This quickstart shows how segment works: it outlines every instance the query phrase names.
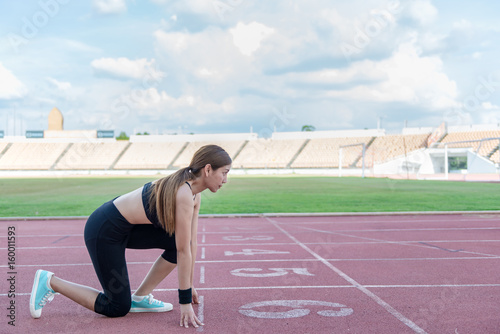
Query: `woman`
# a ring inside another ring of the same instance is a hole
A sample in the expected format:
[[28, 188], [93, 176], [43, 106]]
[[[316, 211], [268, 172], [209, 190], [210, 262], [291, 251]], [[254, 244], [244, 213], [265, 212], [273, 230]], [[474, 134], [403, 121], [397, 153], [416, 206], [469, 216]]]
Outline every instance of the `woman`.
[[[173, 174], [153, 182], [104, 204], [89, 217], [84, 232], [85, 242], [104, 292], [64, 280], [50, 272], [39, 269], [36, 273], [30, 300], [30, 311], [33, 318], [40, 318], [42, 307], [58, 293], [97, 313], [110, 317], [119, 317], [131, 312], [162, 312], [171, 310], [173, 305], [155, 300], [150, 292], [178, 265], [179, 299], [181, 313], [180, 326], [189, 327], [190, 322], [195, 328], [202, 324], [196, 316], [191, 303], [198, 303], [198, 296], [193, 286], [193, 276], [197, 247], [197, 234], [198, 216], [201, 197], [199, 193], [206, 189], [215, 192], [227, 181], [227, 175], [231, 167], [231, 158], [220, 146], [208, 145], [202, 147], [195, 153], [189, 166], [179, 170]], [[136, 292], [132, 297], [125, 258], [125, 248], [140, 249], [160, 248], [164, 250], [163, 254], [157, 259]]]

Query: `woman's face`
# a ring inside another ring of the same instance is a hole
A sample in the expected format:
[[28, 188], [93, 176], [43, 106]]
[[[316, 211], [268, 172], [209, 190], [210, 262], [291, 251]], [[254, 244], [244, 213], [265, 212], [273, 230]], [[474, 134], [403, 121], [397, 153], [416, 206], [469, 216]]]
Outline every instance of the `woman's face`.
[[219, 168], [215, 170], [211, 168], [210, 169], [208, 173], [207, 180], [206, 178], [208, 189], [212, 192], [216, 193], [215, 192], [221, 188], [224, 183], [227, 183], [227, 177], [229, 170], [230, 172], [231, 165], [227, 165]]

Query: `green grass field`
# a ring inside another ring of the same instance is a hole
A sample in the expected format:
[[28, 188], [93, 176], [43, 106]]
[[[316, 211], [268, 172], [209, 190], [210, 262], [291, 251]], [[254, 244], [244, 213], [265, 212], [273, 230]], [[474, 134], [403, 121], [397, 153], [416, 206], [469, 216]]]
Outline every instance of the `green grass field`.
[[[491, 183], [478, 183], [398, 180], [367, 178], [305, 177], [300, 176], [280, 177], [247, 177], [232, 176], [224, 187], [214, 194], [207, 190], [202, 193], [202, 214], [274, 213], [321, 212], [373, 212], [498, 210], [500, 205], [500, 185]], [[0, 217], [51, 216], [86, 216], [106, 201], [134, 189], [155, 178], [125, 177], [80, 177], [76, 178], [10, 178], [0, 179]]]

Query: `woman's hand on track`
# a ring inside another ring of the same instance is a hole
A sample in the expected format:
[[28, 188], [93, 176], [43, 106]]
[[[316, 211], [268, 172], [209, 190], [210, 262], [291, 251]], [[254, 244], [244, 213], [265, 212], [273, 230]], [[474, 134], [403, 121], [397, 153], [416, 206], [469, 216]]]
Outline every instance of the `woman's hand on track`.
[[189, 328], [189, 323], [190, 323], [194, 326], [192, 327], [198, 328], [201, 324], [202, 326], [204, 325], [196, 316], [193, 309], [192, 304], [180, 304], [181, 314], [180, 326], [182, 327]]

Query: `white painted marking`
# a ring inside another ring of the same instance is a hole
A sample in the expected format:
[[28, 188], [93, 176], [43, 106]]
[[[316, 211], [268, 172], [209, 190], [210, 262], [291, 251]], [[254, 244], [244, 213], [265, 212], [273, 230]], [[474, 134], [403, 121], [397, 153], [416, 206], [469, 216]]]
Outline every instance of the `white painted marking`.
[[[208, 291], [231, 290], [260, 290], [293, 289], [331, 289], [354, 289], [358, 287], [351, 285], [332, 285], [330, 286], [265, 286], [243, 287], [222, 287], [200, 288], [195, 289], [198, 291]], [[364, 288], [387, 288], [391, 289], [398, 288], [420, 288], [461, 288], [496, 288], [500, 287], [500, 284], [438, 284], [436, 285], [365, 285]], [[153, 292], [162, 292], [177, 291], [177, 288], [173, 288], [169, 289], [154, 289]], [[31, 294], [26, 292], [27, 293], [16, 293], [16, 296], [28, 296]], [[7, 296], [6, 292], [5, 294], [0, 294], [1, 297]]]
[[249, 231], [260, 230], [261, 228], [262, 227], [251, 226], [247, 227], [236, 227], [237, 230], [251, 230]]
[[228, 241], [247, 241], [251, 240], [258, 241], [267, 241], [272, 240], [275, 238], [271, 236], [254, 236], [250, 237], [236, 236], [226, 236], [221, 239]]
[[[496, 260], [500, 259], [500, 256], [494, 257], [481, 257], [455, 257], [447, 258], [449, 257], [435, 258], [382, 258], [368, 259], [325, 259], [326, 261], [333, 262], [344, 262], [367, 261], [416, 261], [439, 260]], [[258, 259], [254, 260], [248, 259], [240, 260], [215, 260], [197, 261], [198, 264], [205, 263], [203, 264], [212, 263], [257, 263], [280, 262], [321, 262], [317, 259]], [[92, 266], [92, 263], [70, 263], [66, 264], [40, 264], [16, 265], [16, 267], [30, 268], [33, 267], [54, 267], [77, 266]], [[152, 260], [145, 262], [127, 262], [127, 265], [142, 265], [146, 264], [149, 265], [153, 264]], [[7, 268], [7, 265], [0, 265], [0, 268]]]
[[[340, 233], [347, 232], [402, 232], [425, 231], [465, 231], [488, 230], [500, 230], [500, 227], [475, 227], [473, 228], [420, 228], [398, 229], [367, 229], [359, 230], [360, 229], [351, 230], [353, 229], [345, 230], [325, 231], [328, 232]], [[307, 227], [300, 227], [306, 229], [315, 230], [314, 229]]]
[[[199, 296], [198, 313], [197, 318], [198, 316], [199, 321], [203, 323], [204, 321], [204, 296]], [[197, 328], [197, 332], [203, 332], [204, 328], [204, 326], [200, 326]]]
[[[302, 228], [310, 231], [325, 233], [329, 234], [345, 236], [351, 237], [357, 239], [373, 241], [389, 244], [393, 244], [407, 246], [417, 247], [437, 250], [437, 248], [431, 246], [423, 245], [419, 243], [418, 244], [414, 244], [410, 242], [404, 241], [393, 241], [373, 238], [365, 237], [337, 232], [325, 231], [309, 228]], [[481, 255], [485, 256], [498, 257], [498, 255], [494, 254], [490, 254], [475, 252], [461, 250], [460, 252], [463, 253]]]
[[[500, 240], [428, 240], [406, 241], [402, 242], [382, 240], [378, 241], [373, 240], [365, 241], [339, 242], [304, 242], [305, 245], [342, 245], [375, 244], [402, 243], [406, 245], [423, 243], [476, 243], [474, 244], [483, 243], [500, 243]], [[231, 246], [282, 246], [297, 245], [294, 243], [251, 243], [231, 244]], [[84, 246], [42, 246], [38, 247], [17, 247], [16, 249], [38, 250], [43, 249], [73, 248], [77, 249], [82, 248], [87, 248]], [[227, 246], [227, 244], [206, 244], [203, 246], [213, 246], [218, 247], [223, 246]], [[7, 248], [0, 248], [0, 250], [6, 250]], [[500, 255], [487, 255], [490, 256], [500, 256]], [[325, 232], [317, 231], [320, 233], [327, 233]], [[328, 234], [333, 234], [333, 232], [328, 232]]]
[[[252, 277], [257, 278], [274, 277], [283, 276], [288, 274], [292, 272], [299, 275], [310, 276], [316, 276], [308, 272], [307, 268], [270, 268], [268, 269], [275, 272], [269, 273], [255, 273], [256, 272], [262, 272], [263, 269], [259, 268], [242, 268], [240, 269], [236, 269], [231, 271], [231, 275], [242, 277]], [[250, 272], [255, 272], [253, 273], [248, 273]]]
[[201, 259], [205, 259], [205, 255], [206, 251], [205, 247], [201, 247], [203, 248], [200, 250], [202, 250], [201, 255]]
[[[349, 308], [341, 304], [321, 301], [305, 300], [272, 300], [274, 301], [254, 302], [241, 306], [239, 312], [242, 314], [250, 317], [266, 319], [283, 319], [303, 317], [310, 313], [310, 309], [304, 308], [300, 308], [306, 306], [320, 306], [332, 308], [336, 310], [331, 309], [318, 311], [317, 314], [327, 317], [338, 317], [351, 315], [353, 313], [353, 309]], [[293, 308], [294, 309], [284, 312], [263, 312], [252, 310], [255, 308], [267, 306], [280, 306]], [[340, 308], [340, 310], [336, 309]]]
[[381, 306], [400, 321], [417, 333], [426, 333], [424, 330], [403, 315], [386, 302], [363, 286], [320, 256], [298, 240], [271, 219], [266, 217], [267, 220], [280, 230], [298, 245], [319, 260], [329, 268], [335, 272], [340, 276], [350, 283]]
[[[429, 223], [443, 223], [443, 218], [439, 219], [430, 219], [426, 220], [418, 219], [413, 220], [409, 219], [404, 219], [404, 216], [399, 216], [397, 220], [365, 220], [361, 221], [358, 219], [362, 217], [357, 216], [352, 220], [344, 220], [334, 219], [334, 217], [327, 217], [333, 220], [310, 221], [312, 220], [295, 221], [277, 222], [276, 223], [290, 226], [291, 225], [299, 225], [303, 224], [308, 225], [318, 225], [322, 224], [333, 225], [343, 225], [347, 224], [352, 225], [374, 224], [378, 224], [383, 223], [384, 225], [389, 224], [397, 224], [399, 225], [404, 224]], [[457, 217], [453, 217], [452, 221], [456, 223], [457, 222], [467, 223], [476, 222], [484, 223], [489, 222], [497, 222], [499, 218], [483, 219], [473, 219], [469, 218], [463, 219], [457, 219]]]
[[200, 266], [200, 284], [204, 284], [205, 282], [205, 266], [201, 265], [203, 266]]
[[202, 237], [202, 243], [205, 243], [206, 241], [206, 234], [203, 234]]
[[224, 253], [226, 256], [241, 255], [251, 256], [256, 255], [269, 255], [284, 254], [288, 254], [291, 252], [285, 251], [266, 250], [254, 249], [242, 249], [242, 252], [225, 251]]

